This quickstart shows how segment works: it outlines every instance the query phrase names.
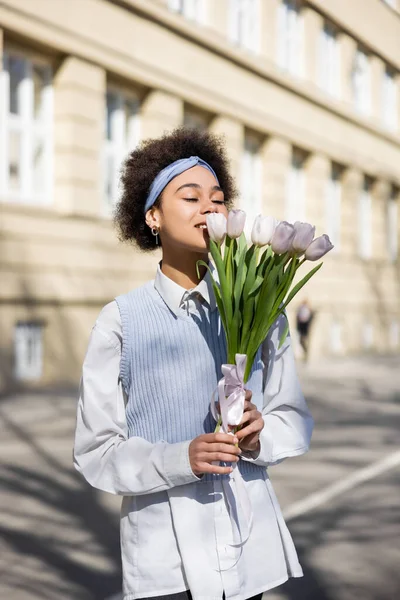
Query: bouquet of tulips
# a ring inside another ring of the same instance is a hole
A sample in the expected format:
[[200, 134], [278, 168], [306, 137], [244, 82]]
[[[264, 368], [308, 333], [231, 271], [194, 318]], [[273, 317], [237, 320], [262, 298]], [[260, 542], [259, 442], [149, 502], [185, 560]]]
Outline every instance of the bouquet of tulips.
[[[273, 217], [259, 215], [254, 222], [251, 235], [252, 244], [248, 246], [244, 232], [246, 213], [241, 210], [231, 210], [227, 218], [221, 213], [207, 214], [207, 227], [210, 240], [210, 250], [218, 275], [218, 281], [212, 277], [212, 282], [218, 308], [226, 336], [228, 364], [222, 366], [223, 377], [218, 384], [218, 392], [221, 415], [218, 419], [217, 430], [221, 425], [226, 433], [229, 426], [239, 425], [243, 413], [245, 392], [244, 385], [248, 380], [256, 354], [271, 327], [280, 315], [284, 314], [289, 303], [300, 290], [321, 267], [321, 263], [311, 270], [292, 288], [292, 283], [299, 269], [305, 262], [318, 260], [333, 248], [327, 235], [315, 238], [315, 227], [307, 223], [298, 222], [291, 224], [285, 221], [279, 222]], [[280, 339], [281, 346], [288, 333], [288, 320]], [[205, 266], [210, 267], [203, 261], [198, 261]]]

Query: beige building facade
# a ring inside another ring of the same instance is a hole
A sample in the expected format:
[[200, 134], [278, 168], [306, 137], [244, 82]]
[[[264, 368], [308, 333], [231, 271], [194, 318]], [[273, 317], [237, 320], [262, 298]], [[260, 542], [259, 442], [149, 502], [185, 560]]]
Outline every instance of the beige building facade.
[[[76, 385], [92, 325], [102, 306], [119, 294], [152, 278], [159, 255], [143, 255], [117, 241], [110, 216], [118, 194], [118, 169], [124, 157], [141, 139], [157, 136], [179, 125], [207, 128], [225, 136], [232, 167], [241, 192], [238, 204], [252, 217], [261, 212], [290, 220], [308, 220], [316, 225], [318, 234], [328, 232], [336, 247], [306, 293], [317, 313], [310, 348], [313, 357], [360, 352], [400, 352], [400, 274], [398, 261], [400, 157], [400, 0], [307, 0], [1, 0], [0, 5], [0, 285], [0, 389], [5, 390], [17, 386]], [[290, 314], [292, 323], [299, 297]]]

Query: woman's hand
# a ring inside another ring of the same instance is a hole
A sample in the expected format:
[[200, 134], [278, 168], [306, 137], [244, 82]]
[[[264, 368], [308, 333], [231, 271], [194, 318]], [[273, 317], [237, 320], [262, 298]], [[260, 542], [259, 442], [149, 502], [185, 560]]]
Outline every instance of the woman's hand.
[[221, 433], [210, 433], [201, 435], [194, 439], [189, 446], [189, 458], [191, 467], [194, 474], [199, 476], [205, 473], [224, 474], [229, 474], [233, 470], [231, 466], [222, 466], [211, 464], [214, 462], [238, 462], [241, 451], [240, 448], [235, 446], [238, 442], [237, 436]]
[[251, 403], [252, 393], [249, 389], [246, 393], [243, 416], [240, 424], [241, 428], [235, 433], [239, 441], [239, 445], [241, 449], [250, 452], [258, 451], [260, 447], [259, 435], [264, 426], [264, 421], [261, 414], [255, 405]]

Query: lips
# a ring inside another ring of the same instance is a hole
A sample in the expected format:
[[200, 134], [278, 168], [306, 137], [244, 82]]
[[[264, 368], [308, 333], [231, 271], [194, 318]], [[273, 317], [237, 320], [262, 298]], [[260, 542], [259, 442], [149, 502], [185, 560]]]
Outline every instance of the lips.
[[199, 224], [195, 226], [196, 228], [204, 230], [207, 230], [207, 225], [205, 224]]

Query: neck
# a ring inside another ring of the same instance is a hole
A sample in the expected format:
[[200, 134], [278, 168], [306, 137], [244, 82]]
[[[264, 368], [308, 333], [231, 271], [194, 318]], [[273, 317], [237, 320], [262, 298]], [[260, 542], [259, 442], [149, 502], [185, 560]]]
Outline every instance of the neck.
[[189, 290], [190, 289], [197, 286], [206, 274], [206, 269], [203, 265], [199, 266], [199, 276], [198, 278], [196, 266], [197, 261], [202, 260], [208, 264], [208, 253], [186, 253], [182, 251], [178, 253], [164, 250], [161, 267], [161, 271], [170, 279], [185, 289]]

